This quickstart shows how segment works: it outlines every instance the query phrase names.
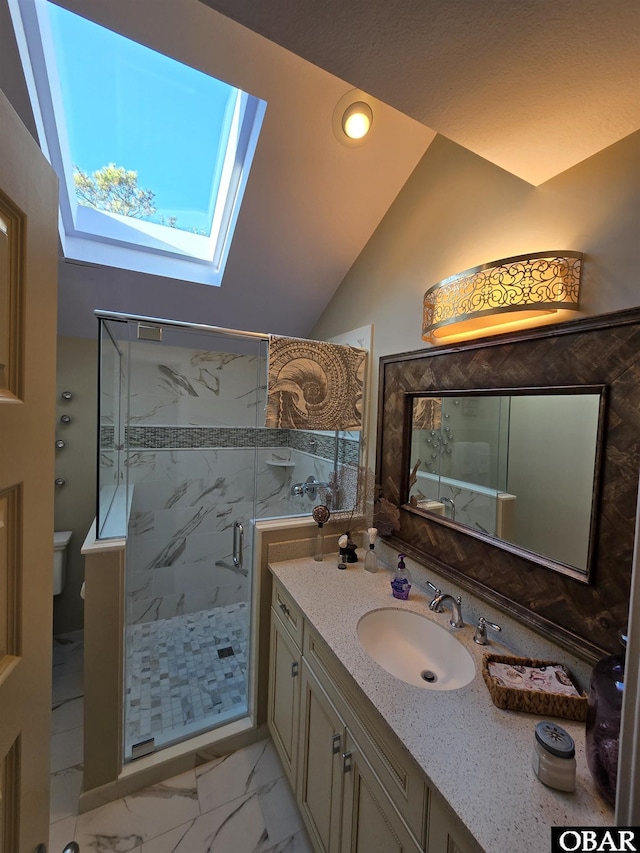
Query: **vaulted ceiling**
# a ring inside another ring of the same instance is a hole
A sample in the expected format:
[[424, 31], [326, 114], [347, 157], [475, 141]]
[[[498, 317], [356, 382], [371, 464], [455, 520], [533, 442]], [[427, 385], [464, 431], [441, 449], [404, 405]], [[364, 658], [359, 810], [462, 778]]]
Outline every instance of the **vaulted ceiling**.
[[201, 0], [208, 5], [341, 78], [348, 80], [413, 118], [536, 186], [640, 128], [640, 6], [633, 0], [481, 0], [321, 0], [301, 0], [288, 4], [272, 0]]
[[[217, 288], [105, 268], [60, 264], [59, 330], [63, 334], [92, 336], [94, 307], [236, 328], [306, 336], [438, 132], [530, 183], [539, 184], [640, 128], [639, 70], [640, 8], [634, 0], [484, 0], [321, 0], [298, 0], [294, 3], [243, 0], [63, 0], [66, 7], [268, 100], [267, 112], [222, 286]], [[356, 86], [374, 99], [374, 131], [367, 143], [354, 149], [341, 145], [333, 131], [333, 113], [340, 99]], [[34, 127], [9, 19], [7, 0], [0, 0], [0, 84], [28, 126]]]

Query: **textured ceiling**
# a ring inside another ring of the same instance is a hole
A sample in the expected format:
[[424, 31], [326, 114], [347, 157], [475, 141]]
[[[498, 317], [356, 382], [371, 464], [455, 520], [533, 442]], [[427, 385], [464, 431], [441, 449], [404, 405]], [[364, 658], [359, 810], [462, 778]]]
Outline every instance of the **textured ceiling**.
[[536, 186], [640, 128], [640, 4], [635, 0], [436, 0], [304, 0], [286, 4], [276, 0], [202, 0], [209, 5], [334, 74], [367, 91], [415, 119]]
[[[215, 288], [119, 270], [60, 264], [59, 332], [89, 337], [95, 334], [94, 308], [209, 323], [217, 326], [307, 336], [437, 132], [536, 186], [640, 127], [640, 4], [635, 0], [399, 0], [296, 0], [292, 3], [259, 0], [55, 0], [75, 11], [268, 100], [267, 112], [222, 286]], [[353, 86], [376, 96], [374, 131], [365, 145], [353, 149], [340, 145], [332, 129], [333, 109]], [[27, 125], [35, 132], [8, 12], [8, 0], [0, 0], [0, 84]]]

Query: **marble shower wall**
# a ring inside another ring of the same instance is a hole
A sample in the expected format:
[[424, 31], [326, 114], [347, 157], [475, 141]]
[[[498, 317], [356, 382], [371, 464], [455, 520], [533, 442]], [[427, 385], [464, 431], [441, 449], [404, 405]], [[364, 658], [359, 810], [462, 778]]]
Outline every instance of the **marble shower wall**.
[[[246, 601], [250, 598], [249, 570], [253, 535], [252, 518], [308, 514], [316, 502], [305, 496], [296, 498], [289, 495], [292, 484], [314, 474], [318, 480], [325, 481], [333, 467], [332, 461], [315, 458], [294, 449], [278, 446], [271, 448], [259, 448], [257, 452], [252, 448], [187, 449], [141, 451], [130, 454], [128, 462], [129, 480], [134, 486], [127, 545], [127, 623], [134, 624]], [[234, 567], [232, 556], [234, 520], [243, 523], [245, 563], [242, 569]], [[295, 467], [272, 466], [266, 462], [275, 456], [289, 456]], [[258, 490], [257, 507], [247, 496], [253, 496], [254, 464]]]
[[[291, 487], [311, 475], [326, 483], [333, 470], [333, 438], [306, 433], [263, 428], [265, 368], [255, 356], [184, 349], [149, 343], [131, 343], [128, 369], [129, 385], [124, 467], [114, 465], [113, 432], [109, 424], [102, 426], [100, 484], [134, 486], [128, 530], [126, 598], [128, 624], [145, 622], [249, 600], [249, 569], [253, 530], [250, 519], [308, 514], [320, 498], [290, 496]], [[246, 560], [242, 570], [233, 566], [232, 554], [234, 521], [243, 523]], [[357, 464], [358, 440], [350, 438], [340, 440], [340, 461]], [[118, 406], [106, 396], [105, 407], [115, 412]], [[253, 507], [254, 475], [258, 498]]]
[[245, 524], [245, 549], [251, 546], [251, 525], [246, 523], [252, 512], [252, 502], [244, 497], [253, 493], [253, 451], [249, 449], [229, 449], [213, 450], [175, 449], [134, 453], [129, 456], [129, 476], [134, 485], [127, 544], [127, 620], [129, 624], [167, 618], [184, 613], [246, 601], [249, 596], [247, 566], [237, 570], [232, 563], [232, 527], [236, 518]]

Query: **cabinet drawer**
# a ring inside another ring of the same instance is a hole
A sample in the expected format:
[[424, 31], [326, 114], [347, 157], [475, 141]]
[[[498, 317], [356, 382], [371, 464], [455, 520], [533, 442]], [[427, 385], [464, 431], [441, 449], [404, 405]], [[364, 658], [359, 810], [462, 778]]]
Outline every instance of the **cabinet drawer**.
[[302, 649], [303, 623], [303, 618], [297, 606], [288, 594], [274, 577], [272, 600], [272, 607], [277, 613], [280, 619], [299, 649]]
[[389, 797], [402, 816], [420, 847], [424, 848], [426, 840], [426, 827], [429, 792], [423, 772], [384, 722], [379, 717], [373, 707], [339, 663], [335, 656], [307, 621], [305, 628], [303, 657], [323, 686], [365, 754], [369, 763]]

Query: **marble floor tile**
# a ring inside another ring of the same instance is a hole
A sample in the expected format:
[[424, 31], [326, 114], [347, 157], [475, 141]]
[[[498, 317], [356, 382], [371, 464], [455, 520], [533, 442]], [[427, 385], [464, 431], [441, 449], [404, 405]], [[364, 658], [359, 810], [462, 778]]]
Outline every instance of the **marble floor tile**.
[[[54, 642], [53, 693], [51, 765], [50, 851], [58, 853], [73, 839], [89, 853], [246, 853], [313, 853], [296, 805], [271, 740], [266, 740], [212, 761], [184, 774], [82, 815], [76, 816], [82, 780], [83, 716], [82, 680], [83, 632], [69, 636], [69, 642]], [[206, 624], [202, 632], [190, 623], [191, 636], [190, 651], [199, 675], [199, 692], [204, 694], [218, 688], [212, 678], [225, 677], [227, 690], [232, 690], [232, 673], [226, 658], [205, 660], [210, 631]], [[196, 718], [184, 724], [185, 715], [203, 713], [197, 695], [183, 692], [171, 697], [171, 710], [180, 717], [187, 730], [200, 724]], [[236, 639], [221, 634], [214, 646], [235, 646]], [[203, 679], [199, 672], [204, 663], [209, 679]], [[228, 624], [229, 632], [239, 626]]]
[[145, 789], [139, 792], [80, 815], [77, 820], [75, 838], [81, 849], [101, 853], [128, 853], [140, 846], [146, 841], [194, 819], [200, 815], [195, 775], [192, 770], [164, 782]]
[[265, 851], [265, 853], [314, 853], [312, 846], [305, 830], [301, 831], [279, 843]]
[[207, 812], [200, 817], [142, 845], [142, 853], [195, 853], [195, 851], [209, 851], [209, 853], [264, 853], [274, 847], [274, 840], [270, 837], [262, 808], [261, 788]]
[[202, 811], [207, 812], [231, 800], [251, 792], [264, 785], [278, 779], [284, 775], [284, 771], [271, 740], [267, 739], [196, 768], [198, 790]]
[[56, 734], [83, 726], [84, 720], [83, 716], [84, 708], [83, 696], [78, 698], [66, 700], [58, 705], [52, 710], [51, 719], [51, 733]]
[[302, 820], [290, 787], [284, 776], [259, 789], [259, 798], [267, 835], [271, 843], [280, 843], [300, 832], [303, 828]]
[[77, 767], [71, 767], [50, 775], [50, 824], [69, 817], [77, 817], [79, 797], [82, 785], [83, 773], [82, 769]]
[[55, 734], [51, 735], [50, 748], [50, 773], [56, 773], [67, 768], [75, 767], [82, 764], [83, 760], [83, 727], [78, 727], [73, 729]]

